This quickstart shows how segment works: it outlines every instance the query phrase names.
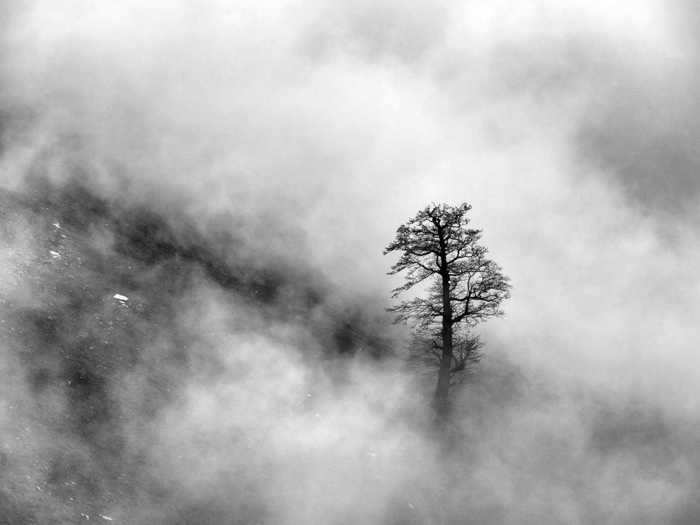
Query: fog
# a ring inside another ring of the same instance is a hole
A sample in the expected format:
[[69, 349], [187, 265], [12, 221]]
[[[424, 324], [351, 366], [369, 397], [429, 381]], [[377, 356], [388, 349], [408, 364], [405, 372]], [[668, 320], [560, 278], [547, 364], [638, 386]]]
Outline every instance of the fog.
[[[629, 1], [605, 8], [581, 1], [485, 2], [247, 2], [123, 2], [108, 6], [80, 0], [4, 2], [0, 10], [0, 146], [2, 381], [0, 388], [0, 523], [192, 523], [697, 523], [698, 359], [695, 354], [695, 321], [700, 313], [697, 236], [699, 108], [698, 11], [692, 2]], [[395, 280], [385, 274], [393, 261], [381, 254], [397, 226], [430, 201], [473, 204], [472, 222], [514, 286], [504, 317], [480, 326], [485, 356], [457, 393], [453, 445], [446, 451], [432, 433], [429, 400], [434, 377], [415, 372], [404, 360], [409, 334], [384, 311]]]

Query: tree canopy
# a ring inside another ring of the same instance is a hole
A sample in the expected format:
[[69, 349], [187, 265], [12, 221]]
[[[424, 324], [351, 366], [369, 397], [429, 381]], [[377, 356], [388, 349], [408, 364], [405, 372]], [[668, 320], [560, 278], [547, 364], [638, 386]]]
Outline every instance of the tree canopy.
[[[395, 238], [386, 248], [384, 253], [398, 252], [400, 256], [391, 267], [390, 274], [403, 273], [405, 282], [393, 290], [392, 298], [397, 298], [415, 287], [420, 289], [415, 297], [402, 301], [391, 309], [398, 314], [399, 319], [416, 321], [419, 332], [432, 337], [433, 347], [439, 349], [440, 362], [435, 399], [436, 410], [442, 418], [447, 414], [450, 373], [466, 365], [465, 352], [455, 351], [461, 345], [468, 348], [479, 342], [468, 331], [480, 322], [502, 314], [501, 304], [509, 295], [510, 287], [509, 280], [502, 272], [501, 267], [488, 257], [488, 250], [480, 244], [482, 230], [470, 228], [470, 204], [464, 203], [457, 206], [442, 204], [431, 204], [420, 211], [397, 229]], [[457, 337], [460, 345], [454, 345]]]

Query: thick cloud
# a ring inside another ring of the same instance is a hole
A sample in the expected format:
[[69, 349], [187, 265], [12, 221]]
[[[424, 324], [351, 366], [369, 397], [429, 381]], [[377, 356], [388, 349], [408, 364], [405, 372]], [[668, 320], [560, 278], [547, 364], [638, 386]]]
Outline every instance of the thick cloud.
[[[17, 517], [33, 512], [20, 497], [35, 478], [37, 517], [52, 511], [70, 523], [73, 497], [89, 511], [143, 523], [246, 522], [262, 517], [273, 523], [353, 522], [426, 522], [466, 515], [481, 523], [693, 522], [699, 460], [692, 442], [698, 399], [694, 332], [698, 309], [695, 156], [696, 20], [691, 2], [676, 8], [655, 0], [620, 2], [613, 8], [581, 1], [495, 2], [280, 2], [276, 5], [126, 1], [108, 6], [80, 0], [4, 3], [0, 104], [1, 181], [9, 202], [2, 260], [6, 319], [12, 320], [1, 365], [13, 379], [0, 391], [12, 410], [0, 418], [13, 444], [2, 504]], [[326, 361], [328, 349], [388, 346], [380, 337], [399, 339], [379, 313], [391, 284], [381, 252], [397, 225], [432, 200], [473, 203], [474, 224], [515, 285], [506, 317], [482, 328], [488, 358], [465, 391], [460, 428], [467, 443], [444, 466], [427, 439], [409, 425], [417, 389], [394, 361], [377, 371], [363, 363]], [[69, 414], [95, 411], [77, 393], [90, 388], [53, 384], [56, 377], [82, 381], [87, 373], [99, 376], [93, 399], [117, 422], [116, 443], [96, 425], [80, 438]], [[27, 354], [26, 348], [48, 348], [56, 336], [78, 354], [88, 372], [70, 368], [64, 354]], [[142, 498], [126, 489], [116, 466], [121, 461]], [[41, 490], [74, 480], [80, 486], [53, 496]], [[58, 475], [71, 470], [96, 476], [79, 481]], [[90, 360], [92, 339], [104, 360]], [[115, 303], [114, 293], [126, 293], [131, 304]]]
[[679, 3], [666, 6], [666, 17], [659, 16], [659, 25], [666, 21], [675, 31], [676, 46], [663, 52], [658, 63], [650, 67], [646, 57], [632, 55], [629, 51], [619, 50], [611, 57], [604, 58], [609, 64], [599, 77], [602, 95], [591, 107], [580, 133], [580, 140], [584, 157], [592, 164], [617, 178], [632, 202], [646, 212], [668, 214], [676, 221], [694, 210], [699, 192], [697, 141], [699, 130], [699, 114], [695, 94], [698, 84], [697, 27], [698, 8], [692, 3]]

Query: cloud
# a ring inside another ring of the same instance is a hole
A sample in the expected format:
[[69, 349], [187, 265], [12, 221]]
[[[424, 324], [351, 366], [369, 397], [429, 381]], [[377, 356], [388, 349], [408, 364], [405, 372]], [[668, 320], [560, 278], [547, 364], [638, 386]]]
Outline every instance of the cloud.
[[671, 214], [675, 220], [692, 212], [698, 191], [695, 174], [697, 170], [697, 154], [694, 144], [698, 126], [696, 109], [692, 93], [697, 82], [697, 58], [694, 48], [694, 28], [685, 22], [694, 19], [695, 6], [680, 4], [668, 7], [662, 14], [673, 30], [673, 46], [652, 51], [652, 58], [641, 54], [648, 46], [633, 53], [628, 50], [619, 50], [602, 76], [602, 96], [590, 106], [589, 113], [581, 126], [579, 138], [583, 157], [592, 165], [616, 178], [632, 203], [648, 213]]
[[[80, 1], [39, 1], [8, 5], [2, 48], [0, 181], [18, 203], [4, 234], [2, 294], [13, 299], [4, 308], [32, 337], [7, 336], [3, 366], [14, 379], [2, 392], [9, 403], [28, 398], [19, 418], [1, 417], [8, 434], [16, 437], [34, 416], [38, 425], [11, 459], [13, 481], [28, 475], [50, 484], [75, 482], [56, 473], [88, 472], [101, 482], [100, 496], [70, 488], [79, 502], [99, 502], [105, 515], [143, 522], [222, 522], [235, 513], [243, 522], [262, 515], [274, 523], [329, 522], [332, 518], [372, 522], [436, 522], [436, 507], [483, 522], [667, 522], [693, 513], [696, 457], [689, 439], [696, 418], [694, 328], [697, 312], [697, 236], [692, 227], [696, 202], [693, 8], [635, 1], [605, 7], [584, 2], [363, 2], [342, 6], [333, 2], [223, 3], [122, 2], [108, 6]], [[397, 363], [316, 362], [330, 349], [400, 340], [379, 314], [390, 283], [381, 252], [397, 226], [427, 201], [472, 202], [474, 224], [515, 285], [506, 318], [484, 326], [487, 360], [464, 392], [462, 431], [469, 439], [445, 467], [424, 435], [404, 425], [419, 393]], [[82, 442], [71, 426], [59, 441], [51, 414], [90, 414], [93, 408], [51, 378], [81, 379], [88, 372], [103, 378], [93, 395], [120, 425], [113, 442], [97, 425]], [[52, 352], [21, 361], [50, 312], [67, 343], [89, 367], [73, 369]], [[36, 505], [68, 517], [73, 509], [60, 494], [52, 499], [42, 493]], [[144, 499], [122, 489], [117, 466], [123, 461]], [[93, 342], [110, 367], [102, 372], [88, 350]], [[344, 337], [336, 319], [350, 319]], [[6, 493], [18, 494], [27, 488], [24, 481]], [[22, 512], [7, 496], [0, 504]]]

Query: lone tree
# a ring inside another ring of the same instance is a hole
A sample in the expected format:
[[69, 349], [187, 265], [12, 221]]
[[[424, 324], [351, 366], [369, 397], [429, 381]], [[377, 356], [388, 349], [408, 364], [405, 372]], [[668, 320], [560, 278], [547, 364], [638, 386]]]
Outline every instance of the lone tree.
[[510, 283], [498, 265], [487, 257], [487, 249], [479, 244], [481, 230], [470, 228], [468, 214], [471, 208], [470, 204], [464, 203], [458, 206], [431, 204], [398, 228], [395, 239], [386, 247], [384, 254], [400, 252], [399, 260], [391, 267], [390, 275], [405, 272], [405, 283], [392, 291], [394, 298], [421, 284], [423, 294], [405, 301], [390, 309], [398, 314], [398, 320], [414, 320], [419, 333], [431, 339], [432, 351], [437, 350], [439, 359], [438, 379], [434, 399], [434, 405], [439, 419], [445, 421], [449, 410], [450, 374], [466, 367], [480, 347], [478, 337], [471, 334], [470, 329], [480, 322], [502, 314], [501, 302], [509, 297]]

